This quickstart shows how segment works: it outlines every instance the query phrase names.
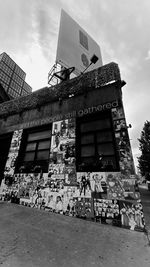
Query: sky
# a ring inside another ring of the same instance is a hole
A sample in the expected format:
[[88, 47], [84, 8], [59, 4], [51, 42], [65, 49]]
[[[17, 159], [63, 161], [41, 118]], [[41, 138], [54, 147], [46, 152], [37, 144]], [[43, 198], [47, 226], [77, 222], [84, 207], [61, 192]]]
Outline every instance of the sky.
[[138, 140], [146, 120], [150, 120], [149, 104], [150, 100], [150, 21], [149, 17], [150, 11], [150, 0], [82, 0], [25, 0], [0, 0], [0, 53], [5, 52], [27, 73], [26, 80], [32, 87], [33, 91], [41, 88], [47, 85], [47, 77], [49, 71], [55, 63], [61, 10], [62, 8], [98, 43], [101, 49], [103, 64], [115, 62], [119, 65], [122, 80], [126, 80], [126, 86], [123, 87], [123, 100], [127, 124], [133, 125], [129, 130], [129, 134], [135, 165], [137, 167], [137, 158], [140, 154]]

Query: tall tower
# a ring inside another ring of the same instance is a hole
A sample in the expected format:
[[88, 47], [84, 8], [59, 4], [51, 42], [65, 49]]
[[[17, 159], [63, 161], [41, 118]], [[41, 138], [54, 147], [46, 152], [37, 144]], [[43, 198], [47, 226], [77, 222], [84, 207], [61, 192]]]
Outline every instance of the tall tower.
[[1, 55], [0, 53], [0, 83], [10, 98], [16, 98], [20, 96], [24, 96], [29, 94], [33, 91], [32, 90], [31, 86], [25, 82], [26, 74], [4, 51]]

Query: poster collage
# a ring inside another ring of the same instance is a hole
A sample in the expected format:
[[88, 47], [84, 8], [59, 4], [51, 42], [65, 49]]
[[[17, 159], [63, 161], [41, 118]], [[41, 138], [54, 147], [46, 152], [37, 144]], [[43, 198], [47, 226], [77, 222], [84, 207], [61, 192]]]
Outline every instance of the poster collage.
[[105, 224], [109, 224], [134, 230], [143, 231], [145, 227], [143, 210], [138, 190], [135, 189], [135, 179], [132, 178], [134, 173], [134, 166], [123, 109], [121, 108], [112, 108], [112, 115], [116, 140], [120, 156], [120, 172], [76, 172], [75, 143], [76, 118], [73, 118], [55, 122], [52, 125], [52, 133], [50, 153], [48, 173], [22, 173], [15, 173], [15, 163], [18, 156], [22, 133], [22, 129], [14, 132], [5, 169], [5, 175], [0, 188], [0, 198], [4, 200], [61, 214], [90, 220]]

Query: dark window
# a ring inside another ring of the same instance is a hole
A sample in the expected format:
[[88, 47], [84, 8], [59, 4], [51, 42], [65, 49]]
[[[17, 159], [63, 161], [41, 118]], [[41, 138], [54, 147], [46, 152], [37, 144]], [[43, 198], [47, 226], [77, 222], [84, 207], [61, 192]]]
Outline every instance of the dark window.
[[1, 184], [1, 180], [3, 179], [5, 167], [6, 164], [9, 151], [12, 138], [12, 133], [10, 133], [8, 134], [0, 135], [0, 186]]
[[49, 126], [38, 127], [30, 129], [24, 130], [23, 133], [20, 150], [19, 152], [17, 166], [15, 171], [18, 172], [22, 171], [23, 172], [32, 172], [37, 168], [35, 167], [40, 166], [42, 171], [44, 172], [48, 172], [48, 166], [50, 150], [51, 134], [51, 125], [47, 125]]
[[77, 171], [119, 171], [119, 164], [117, 158], [118, 158], [117, 153], [114, 134], [112, 123], [111, 114], [110, 112], [101, 112], [101, 113], [83, 117], [81, 118], [77, 118], [76, 141], [76, 145], [77, 167]]
[[80, 43], [87, 51], [88, 49], [88, 38], [83, 32], [79, 30], [79, 37]]

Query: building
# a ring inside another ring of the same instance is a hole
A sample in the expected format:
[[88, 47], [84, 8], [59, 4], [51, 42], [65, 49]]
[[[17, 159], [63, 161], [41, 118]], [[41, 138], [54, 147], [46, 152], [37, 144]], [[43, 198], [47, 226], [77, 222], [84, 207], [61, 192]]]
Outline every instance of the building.
[[1, 84], [0, 85], [0, 103], [1, 103], [5, 101], [9, 101], [10, 99], [10, 98], [6, 92]]
[[32, 88], [25, 82], [26, 73], [8, 56], [4, 51], [1, 55], [0, 53], [0, 83], [9, 97], [11, 98], [15, 98], [20, 96], [24, 96], [29, 94], [32, 92]]
[[121, 80], [119, 68], [116, 63], [110, 63], [90, 72], [68, 81], [59, 84], [53, 87], [45, 87], [27, 96], [23, 97], [0, 104], [0, 151], [4, 151], [0, 159], [1, 176], [1, 198], [7, 200], [11, 198], [11, 201], [37, 208], [47, 209], [54, 212], [86, 219], [102, 223], [106, 223], [135, 230], [143, 230], [145, 226], [144, 222], [142, 206], [140, 202], [140, 194], [136, 191], [134, 178], [135, 172], [122, 98], [122, 86], [126, 83]]

